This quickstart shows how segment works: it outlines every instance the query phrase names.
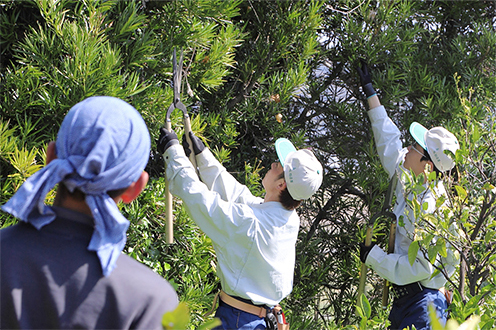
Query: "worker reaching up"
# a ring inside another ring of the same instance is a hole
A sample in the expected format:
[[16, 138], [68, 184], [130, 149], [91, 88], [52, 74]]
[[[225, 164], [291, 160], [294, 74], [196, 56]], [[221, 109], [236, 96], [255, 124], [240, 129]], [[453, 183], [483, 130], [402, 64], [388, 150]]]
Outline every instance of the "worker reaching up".
[[[454, 273], [456, 260], [453, 249], [447, 245], [447, 255], [438, 266], [443, 268], [443, 272], [434, 275], [437, 269], [419, 252], [414, 262], [410, 264], [408, 254], [409, 247], [412, 241], [416, 220], [407, 200], [415, 197], [405, 192], [404, 183], [400, 180], [395, 189], [396, 201], [393, 211], [397, 219], [396, 236], [393, 254], [388, 254], [376, 245], [367, 246], [360, 244], [360, 259], [369, 267], [392, 284], [392, 290], [395, 297], [389, 317], [391, 324], [390, 329], [403, 329], [415, 325], [416, 329], [430, 329], [428, 306], [433, 304], [442, 323], [446, 322], [448, 304], [443, 287], [447, 281], [446, 276], [450, 276]], [[454, 167], [455, 163], [446, 150], [454, 154], [459, 147], [458, 141], [454, 135], [442, 127], [426, 128], [415, 122], [410, 125], [410, 133], [416, 142], [407, 148], [402, 147], [400, 131], [388, 116], [373, 87], [370, 73], [366, 64], [362, 62], [362, 67], [358, 69], [363, 91], [368, 99], [369, 109], [368, 113], [372, 126], [376, 146], [382, 164], [390, 178], [394, 175], [410, 175], [411, 171], [417, 176], [423, 173], [434, 171], [440, 176]], [[437, 180], [433, 191], [424, 182], [424, 191], [418, 194], [417, 199], [421, 206], [426, 202], [428, 206], [424, 212], [431, 213], [435, 211], [437, 198], [446, 194], [442, 180]]]
[[[295, 210], [303, 200], [310, 198], [320, 187], [323, 177], [322, 166], [311, 151], [307, 149], [298, 150], [286, 139], [277, 140], [275, 146], [279, 160], [273, 163], [262, 181], [266, 193], [263, 199], [252, 195], [248, 188], [238, 182], [215, 158], [198, 137], [191, 133], [192, 147], [183, 141], [184, 150], [180, 145], [176, 133], [162, 129], [158, 145], [159, 150], [163, 155], [166, 165], [166, 177], [169, 182], [170, 192], [181, 199], [191, 217], [196, 223], [211, 239], [217, 256], [217, 272], [222, 288], [219, 305], [216, 315], [222, 321], [222, 325], [216, 329], [277, 329], [277, 317], [281, 326], [284, 322], [280, 309], [276, 305], [292, 291], [295, 260], [295, 248], [300, 222], [299, 217]], [[191, 152], [195, 153], [200, 179], [186, 155]]]

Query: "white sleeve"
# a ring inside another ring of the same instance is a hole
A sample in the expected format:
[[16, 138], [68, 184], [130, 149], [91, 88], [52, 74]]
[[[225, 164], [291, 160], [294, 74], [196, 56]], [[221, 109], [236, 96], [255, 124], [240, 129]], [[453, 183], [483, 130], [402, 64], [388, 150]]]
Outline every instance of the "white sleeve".
[[[447, 257], [437, 257], [434, 265], [426, 258], [424, 253], [420, 249], [413, 264], [410, 264], [408, 256], [408, 250], [412, 240], [410, 237], [415, 230], [415, 220], [412, 212], [405, 213], [403, 208], [402, 214], [404, 217], [404, 226], [398, 226], [396, 229], [395, 253], [388, 254], [378, 247], [374, 246], [367, 257], [366, 264], [376, 271], [380, 276], [387, 279], [391, 282], [399, 285], [403, 285], [419, 281], [425, 286], [431, 288], [441, 288], [446, 282], [446, 277], [442, 274], [433, 275], [439, 267], [444, 268], [444, 272], [449, 276], [453, 274], [455, 269], [454, 265], [458, 262], [458, 256], [455, 250], [446, 241]], [[429, 205], [425, 213], [435, 213], [437, 196], [445, 194], [444, 187], [440, 181], [435, 194], [428, 190], [423, 196], [424, 198], [418, 201], [421, 205], [425, 202]], [[455, 236], [457, 233], [456, 224], [450, 225], [450, 230]], [[437, 244], [434, 239], [431, 244]]]
[[399, 285], [404, 285], [419, 281], [429, 279], [435, 270], [434, 266], [419, 253], [412, 266], [406, 254], [396, 254], [394, 253], [388, 254], [376, 245], [371, 250], [366, 260], [366, 265], [373, 269], [378, 275], [392, 283]]
[[166, 163], [166, 178], [169, 183], [169, 189], [172, 194], [182, 200], [188, 213], [195, 222], [205, 234], [217, 244], [223, 246], [231, 237], [231, 233], [238, 231], [240, 226], [249, 227], [253, 225], [256, 221], [253, 211], [248, 205], [244, 204], [225, 201], [218, 192], [210, 191], [204, 183], [200, 181], [191, 163], [185, 154], [183, 148], [179, 145], [174, 145], [167, 149], [163, 156]]
[[387, 115], [384, 106], [381, 105], [368, 111], [368, 115], [371, 121], [374, 138], [379, 157], [383, 166], [391, 178], [397, 168], [403, 160], [405, 154], [405, 150], [402, 146], [402, 143], [400, 139], [401, 133], [397, 127]]
[[203, 152], [196, 156], [197, 164], [201, 179], [207, 186], [211, 190], [216, 192], [226, 201], [251, 204], [252, 203], [260, 203], [264, 201], [261, 198], [254, 196], [246, 186], [239, 183], [220, 163], [207, 148]]

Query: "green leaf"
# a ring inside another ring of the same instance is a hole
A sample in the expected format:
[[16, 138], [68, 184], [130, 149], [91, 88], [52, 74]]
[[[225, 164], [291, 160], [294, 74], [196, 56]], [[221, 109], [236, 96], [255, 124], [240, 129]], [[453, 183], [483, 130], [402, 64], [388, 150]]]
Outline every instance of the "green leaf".
[[362, 294], [360, 298], [360, 307], [363, 311], [364, 315], [367, 319], [369, 319], [371, 315], [371, 306], [365, 294]]
[[419, 245], [418, 241], [413, 241], [410, 245], [408, 251], [408, 258], [411, 265], [415, 262], [419, 249]]
[[457, 193], [460, 198], [460, 199], [464, 200], [467, 196], [467, 194], [466, 190], [462, 187], [458, 185], [455, 185], [455, 189]]
[[430, 245], [430, 243], [432, 240], [434, 236], [435, 235], [429, 234], [425, 236], [422, 240], [422, 245], [426, 247]]
[[428, 308], [429, 312], [430, 324], [432, 330], [443, 330], [444, 328], [440, 322], [438, 317], [437, 316], [436, 309], [431, 305], [430, 304]]
[[438, 252], [442, 257], [446, 258], [447, 256], [447, 250], [445, 240], [445, 239], [441, 237], [439, 238], [438, 239], [436, 243], [437, 248], [438, 246]]
[[[484, 241], [486, 244], [492, 241], [494, 236], [495, 236], [496, 232], [492, 230], [488, 230], [484, 236]], [[493, 255], [493, 257], [496, 257], [496, 255]]]
[[175, 310], [170, 312], [165, 313], [162, 318], [162, 325], [165, 330], [182, 330], [186, 329], [188, 324], [190, 320], [190, 315], [188, 306], [184, 302], [180, 302]]
[[462, 163], [462, 162], [465, 158], [463, 154], [462, 150], [458, 149], [455, 154], [456, 162], [457, 163]]
[[429, 262], [432, 264], [434, 264], [438, 251], [437, 246], [429, 246], [428, 250], [428, 254]]
[[446, 197], [443, 195], [441, 196], [439, 196], [436, 200], [436, 208], [438, 208], [442, 206], [445, 202], [446, 201]]
[[356, 306], [356, 313], [359, 315], [361, 319], [365, 319], [366, 318], [363, 310], [360, 305], [362, 304]]
[[438, 219], [433, 214], [429, 213], [425, 214], [424, 215], [424, 219], [428, 221], [434, 225], [435, 227], [438, 223]]
[[209, 330], [221, 325], [223, 324], [219, 318], [214, 318], [214, 319], [207, 321], [195, 329], [198, 330]]
[[367, 330], [367, 318], [362, 318], [360, 322], [360, 329], [363, 330]]
[[481, 321], [480, 328], [482, 330], [486, 330], [493, 329], [493, 328], [495, 321], [494, 319], [490, 319], [482, 323]]
[[479, 140], [480, 136], [480, 131], [478, 126], [476, 125], [473, 126], [473, 131], [471, 135], [472, 144], [473, 143], [475, 143]]
[[440, 274], [440, 270], [438, 269], [434, 269], [436, 270], [432, 273], [431, 278], [433, 278], [439, 275]]
[[496, 187], [488, 182], [486, 182], [482, 188], [482, 189], [490, 191], [494, 191], [495, 188]]
[[465, 318], [471, 315], [476, 311], [477, 311], [479, 302], [480, 302], [480, 296], [476, 295], [477, 296], [472, 297], [466, 304], [463, 309], [464, 316]]

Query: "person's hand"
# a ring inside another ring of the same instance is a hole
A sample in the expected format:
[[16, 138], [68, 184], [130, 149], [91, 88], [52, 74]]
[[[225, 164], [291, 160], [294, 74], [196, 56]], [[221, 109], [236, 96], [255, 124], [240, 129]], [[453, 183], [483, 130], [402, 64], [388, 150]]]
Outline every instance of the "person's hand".
[[366, 96], [368, 98], [376, 94], [372, 84], [372, 78], [367, 65], [365, 61], [361, 59], [361, 67], [357, 67], [357, 71], [360, 77], [360, 81], [362, 88], [362, 89]]
[[173, 131], [170, 132], [164, 128], [160, 128], [160, 136], [157, 142], [157, 146], [158, 150], [161, 154], [164, 154], [167, 149], [173, 145], [178, 144], [179, 144], [179, 141], [177, 136], [175, 132]]
[[359, 243], [360, 253], [360, 261], [361, 259], [362, 263], [366, 263], [365, 262], [370, 251], [373, 247], [376, 244], [374, 243], [373, 243], [369, 246], [365, 246], [365, 244], [363, 243]]
[[[196, 155], [200, 154], [205, 148], [205, 146], [201, 139], [196, 136], [193, 132], [189, 132], [189, 134], [191, 141], [194, 153]], [[191, 154], [191, 150], [186, 138], [186, 136], [184, 133], [182, 140], [182, 144], [185, 151], [187, 158]]]

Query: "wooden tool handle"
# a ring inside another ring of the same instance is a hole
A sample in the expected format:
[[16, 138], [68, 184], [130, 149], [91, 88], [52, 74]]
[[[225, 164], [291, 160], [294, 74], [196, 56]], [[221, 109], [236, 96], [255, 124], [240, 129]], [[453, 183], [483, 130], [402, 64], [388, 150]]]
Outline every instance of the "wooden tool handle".
[[[366, 275], [368, 268], [365, 264], [366, 263], [362, 263], [360, 274], [359, 286], [357, 300], [357, 305], [359, 305], [361, 297], [361, 296], [364, 292], [365, 287]], [[370, 225], [367, 229], [365, 242], [365, 246], [370, 246], [372, 242], [373, 229]]]
[[[166, 189], [166, 244], [170, 244], [174, 243], [173, 230], [173, 200], [172, 195], [169, 190], [169, 184], [167, 179], [167, 177], [165, 181]], [[170, 133], [171, 129], [171, 122], [167, 120], [166, 124], [166, 128]], [[166, 171], [165, 174], [166, 176]]]
[[[396, 229], [396, 222], [392, 220], [390, 227], [389, 237], [388, 248], [388, 254], [394, 252], [395, 237]], [[383, 285], [382, 304], [382, 308], [385, 309], [387, 308], [389, 297], [389, 282], [386, 280], [384, 280]]]

